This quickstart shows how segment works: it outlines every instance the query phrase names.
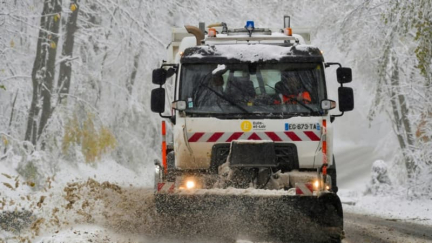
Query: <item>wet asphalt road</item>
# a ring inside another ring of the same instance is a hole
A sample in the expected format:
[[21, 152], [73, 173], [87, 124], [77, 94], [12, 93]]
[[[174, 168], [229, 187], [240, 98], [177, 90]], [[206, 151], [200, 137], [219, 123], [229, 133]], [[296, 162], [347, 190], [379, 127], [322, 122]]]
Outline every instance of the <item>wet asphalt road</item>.
[[345, 213], [344, 216], [345, 239], [341, 242], [346, 243], [368, 242], [373, 243], [415, 243], [432, 242], [432, 226], [425, 225], [387, 219], [369, 216]]

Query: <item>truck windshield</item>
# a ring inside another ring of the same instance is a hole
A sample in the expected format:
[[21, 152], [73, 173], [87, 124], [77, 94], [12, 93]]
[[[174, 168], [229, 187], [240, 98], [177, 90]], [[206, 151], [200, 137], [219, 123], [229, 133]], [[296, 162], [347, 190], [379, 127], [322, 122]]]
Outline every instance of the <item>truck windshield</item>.
[[244, 115], [269, 116], [318, 115], [323, 113], [320, 107], [320, 101], [326, 98], [322, 64], [318, 63], [264, 63], [260, 64], [252, 63], [244, 64], [183, 64], [180, 83], [180, 99], [187, 101], [186, 113], [195, 116], [221, 116]]

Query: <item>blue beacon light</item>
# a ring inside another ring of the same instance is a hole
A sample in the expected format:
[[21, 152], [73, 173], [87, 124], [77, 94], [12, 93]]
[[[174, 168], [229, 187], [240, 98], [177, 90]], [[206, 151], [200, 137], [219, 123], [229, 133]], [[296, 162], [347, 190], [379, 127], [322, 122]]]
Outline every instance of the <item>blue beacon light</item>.
[[253, 30], [254, 28], [254, 21], [247, 21], [245, 28], [249, 30]]

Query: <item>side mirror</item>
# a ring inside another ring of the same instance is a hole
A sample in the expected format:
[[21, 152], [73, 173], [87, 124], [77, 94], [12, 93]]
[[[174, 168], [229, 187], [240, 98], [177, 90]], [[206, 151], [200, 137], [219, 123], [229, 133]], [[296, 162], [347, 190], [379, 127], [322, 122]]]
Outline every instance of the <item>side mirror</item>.
[[348, 83], [352, 81], [352, 72], [351, 68], [341, 67], [340, 67], [336, 70], [337, 76], [337, 80], [340, 84], [347, 83]]
[[186, 101], [183, 101], [180, 100], [172, 102], [172, 108], [176, 110], [183, 111], [186, 109]]
[[152, 75], [152, 83], [155, 84], [161, 85], [165, 84], [167, 77], [167, 71], [165, 69], [161, 68], [157, 69], [154, 69]]
[[354, 98], [353, 89], [348, 87], [340, 87], [338, 88], [339, 104], [339, 109], [341, 112], [350, 111], [354, 109]]
[[151, 110], [156, 113], [163, 113], [165, 109], [165, 89], [163, 88], [155, 88], [157, 89], [153, 89], [151, 93]]
[[321, 106], [322, 110], [330, 110], [335, 108], [336, 106], [336, 102], [332, 100], [328, 100], [328, 99], [326, 100], [322, 100], [321, 102]]

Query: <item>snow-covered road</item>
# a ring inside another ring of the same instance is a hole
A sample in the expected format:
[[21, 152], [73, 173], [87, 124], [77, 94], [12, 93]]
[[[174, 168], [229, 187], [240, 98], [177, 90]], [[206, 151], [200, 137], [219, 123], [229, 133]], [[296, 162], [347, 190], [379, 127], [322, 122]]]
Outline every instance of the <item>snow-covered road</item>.
[[338, 187], [341, 189], [361, 190], [366, 184], [368, 182], [371, 169], [373, 162], [378, 159], [383, 159], [374, 153], [375, 148], [367, 146], [351, 146], [349, 147], [335, 148], [335, 159], [337, 167], [337, 179]]

